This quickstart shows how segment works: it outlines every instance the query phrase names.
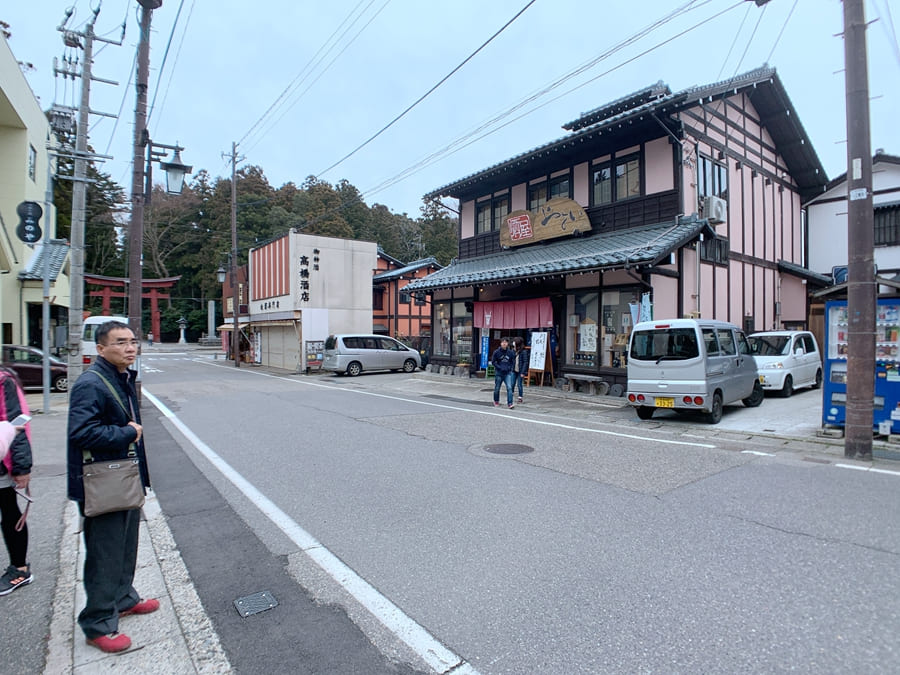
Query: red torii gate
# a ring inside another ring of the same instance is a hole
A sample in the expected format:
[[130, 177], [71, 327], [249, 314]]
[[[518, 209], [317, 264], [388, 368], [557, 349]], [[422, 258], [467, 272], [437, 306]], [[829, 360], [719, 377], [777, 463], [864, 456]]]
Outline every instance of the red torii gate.
[[[118, 298], [127, 297], [126, 289], [129, 282], [128, 278], [112, 277], [84, 274], [84, 283], [102, 287], [102, 290], [90, 290], [89, 297], [102, 297], [102, 315], [111, 316], [110, 300], [114, 297]], [[170, 294], [160, 292], [160, 289], [168, 289], [172, 287], [180, 280], [180, 276], [158, 279], [142, 279], [142, 298], [149, 298], [151, 302], [151, 330], [156, 340], [160, 340], [160, 316], [158, 305], [158, 299], [170, 299]], [[121, 291], [113, 290], [121, 287]], [[144, 336], [137, 336], [140, 340]]]

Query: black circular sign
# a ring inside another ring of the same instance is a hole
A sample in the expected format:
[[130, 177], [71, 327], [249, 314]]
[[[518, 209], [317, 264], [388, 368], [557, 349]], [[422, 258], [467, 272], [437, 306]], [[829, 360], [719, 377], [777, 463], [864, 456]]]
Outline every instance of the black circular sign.
[[17, 213], [21, 219], [16, 229], [16, 233], [19, 239], [26, 243], [34, 243], [41, 239], [42, 235], [42, 231], [39, 225], [39, 221], [43, 213], [41, 206], [37, 203], [32, 201], [24, 201], [17, 206]]

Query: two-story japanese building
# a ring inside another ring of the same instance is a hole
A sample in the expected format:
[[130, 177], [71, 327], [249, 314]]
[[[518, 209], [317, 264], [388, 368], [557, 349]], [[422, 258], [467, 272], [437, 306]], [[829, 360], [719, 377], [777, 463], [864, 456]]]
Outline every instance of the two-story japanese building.
[[596, 375], [611, 384], [625, 382], [625, 350], [631, 327], [640, 317], [664, 318], [699, 316], [731, 321], [748, 330], [804, 326], [807, 318], [806, 242], [801, 203], [822, 191], [828, 179], [774, 68], [765, 67], [716, 83], [673, 92], [661, 81], [586, 113], [564, 126], [569, 134], [434, 190], [426, 198], [453, 197], [460, 202], [459, 255], [448, 267], [406, 286], [409, 291], [431, 293], [433, 309], [433, 362], [451, 364], [463, 359], [482, 364], [502, 336], [529, 335], [534, 329], [547, 331], [555, 371]]

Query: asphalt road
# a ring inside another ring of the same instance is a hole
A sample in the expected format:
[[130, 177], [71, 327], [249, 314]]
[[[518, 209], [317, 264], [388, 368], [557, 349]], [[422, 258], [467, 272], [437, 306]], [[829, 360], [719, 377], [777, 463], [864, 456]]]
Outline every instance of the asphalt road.
[[[180, 446], [167, 448], [165, 477], [155, 479], [159, 500], [202, 598], [238, 672], [394, 672], [429, 669], [406, 632], [399, 638], [371, 615], [371, 598], [352, 597], [355, 578], [399, 611], [403, 630], [416, 628], [480, 673], [721, 672], [894, 672], [899, 669], [900, 595], [893, 590], [900, 549], [900, 474], [852, 471], [805, 453], [756, 454], [761, 448], [742, 434], [712, 436], [686, 423], [640, 425], [630, 410], [532, 397], [512, 411], [491, 408], [486, 386], [483, 400], [472, 400], [471, 391], [390, 374], [354, 378], [283, 376], [188, 355], [147, 357], [143, 386], [175, 416], [163, 422]], [[276, 609], [239, 621], [229, 602], [268, 583], [285, 599]], [[315, 626], [320, 610], [338, 622], [315, 636], [317, 665], [301, 670], [308, 653], [291, 626]], [[350, 568], [341, 585], [317, 566], [325, 554]], [[328, 669], [328, 654], [347, 651], [363, 666]], [[270, 628], [242, 641], [240, 635], [265, 622]], [[523, 445], [523, 454], [497, 454], [490, 450], [512, 450]], [[175, 425], [196, 435], [190, 442]], [[242, 562], [235, 571], [232, 548]]]

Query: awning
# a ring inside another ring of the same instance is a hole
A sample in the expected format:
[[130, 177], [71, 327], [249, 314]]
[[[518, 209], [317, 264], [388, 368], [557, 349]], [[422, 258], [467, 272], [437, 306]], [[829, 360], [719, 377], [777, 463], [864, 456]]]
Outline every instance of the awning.
[[261, 327], [291, 327], [300, 319], [274, 319], [272, 320], [252, 321], [252, 325], [256, 328]]
[[553, 326], [553, 313], [550, 298], [535, 298], [537, 299], [494, 302], [482, 302], [478, 301], [474, 303], [473, 323], [476, 328], [501, 329], [545, 328]]
[[[217, 331], [230, 331], [234, 328], [232, 323], [223, 323], [217, 327]], [[249, 326], [251, 322], [239, 321], [239, 328], [242, 330]]]
[[613, 231], [591, 236], [573, 237], [548, 244], [539, 244], [505, 251], [481, 257], [456, 260], [446, 267], [424, 278], [411, 281], [404, 290], [408, 292], [433, 290], [454, 287], [525, 280], [550, 276], [654, 265], [662, 261], [672, 252], [694, 240], [701, 234], [716, 236], [706, 219], [691, 216], [679, 219], [677, 225], [670, 222]]

